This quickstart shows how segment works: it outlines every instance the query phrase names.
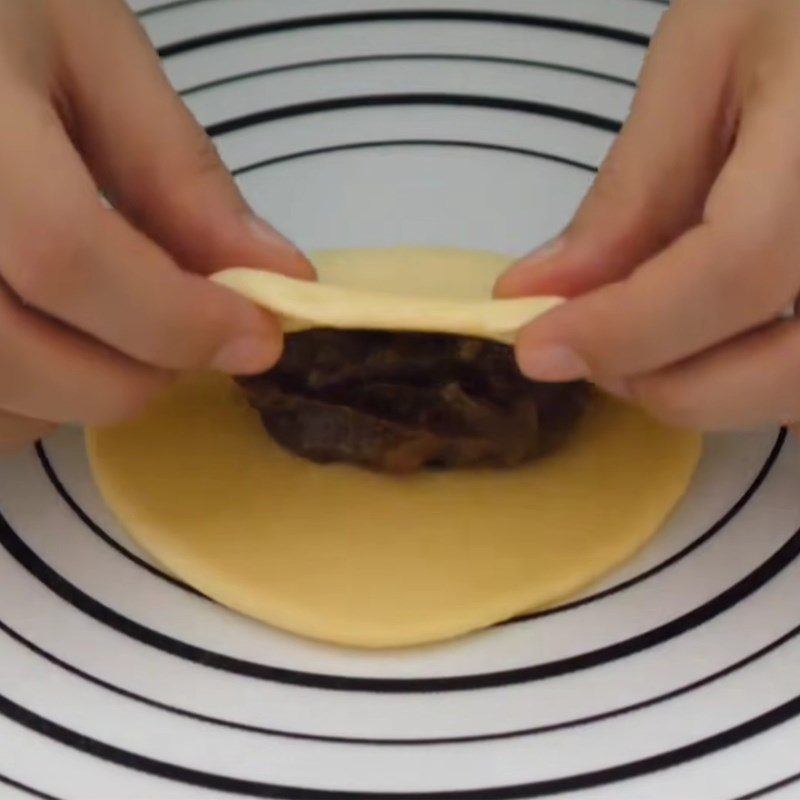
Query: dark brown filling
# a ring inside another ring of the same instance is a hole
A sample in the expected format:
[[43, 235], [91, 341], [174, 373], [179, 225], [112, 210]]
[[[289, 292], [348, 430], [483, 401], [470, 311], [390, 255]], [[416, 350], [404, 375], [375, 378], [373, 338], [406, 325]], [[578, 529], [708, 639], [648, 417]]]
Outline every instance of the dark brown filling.
[[276, 442], [297, 455], [319, 463], [346, 462], [386, 473], [410, 473], [426, 468], [458, 468], [480, 466], [513, 467], [551, 452], [571, 431], [585, 407], [589, 392], [585, 383], [549, 384], [530, 382], [519, 373], [510, 347], [480, 339], [434, 334], [358, 331], [314, 330], [288, 336], [283, 358], [271, 372], [239, 380], [251, 404], [260, 414], [265, 428]]

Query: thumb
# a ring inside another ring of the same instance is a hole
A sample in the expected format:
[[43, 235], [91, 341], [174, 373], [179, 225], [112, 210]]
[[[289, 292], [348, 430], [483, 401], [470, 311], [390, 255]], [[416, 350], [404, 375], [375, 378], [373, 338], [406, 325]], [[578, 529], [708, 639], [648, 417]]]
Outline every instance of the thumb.
[[[726, 21], [697, 19], [710, 12], [706, 4], [681, 4], [665, 15], [643, 69], [639, 88], [629, 117], [573, 220], [559, 237], [515, 263], [498, 282], [495, 293], [501, 296], [548, 294], [571, 297], [621, 279], [701, 219], [705, 199], [730, 147], [733, 129], [723, 101], [730, 54], [709, 44], [708, 24], [718, 25]], [[721, 34], [714, 40], [721, 42], [732, 39]]]
[[65, 15], [65, 56], [70, 63], [71, 85], [66, 88], [70, 100], [77, 143], [102, 189], [106, 191], [118, 209], [187, 269], [206, 274], [231, 266], [260, 267], [302, 278], [314, 278], [313, 268], [300, 250], [252, 212], [209, 138], [168, 83], [157, 56], [139, 25], [121, 2], [107, 0], [89, 5], [87, 13], [98, 16], [90, 24], [78, 14]]

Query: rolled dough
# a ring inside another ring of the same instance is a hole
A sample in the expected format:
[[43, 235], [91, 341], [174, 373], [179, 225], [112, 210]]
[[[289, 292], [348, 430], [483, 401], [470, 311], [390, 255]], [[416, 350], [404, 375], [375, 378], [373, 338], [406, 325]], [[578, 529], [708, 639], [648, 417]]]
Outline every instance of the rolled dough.
[[[561, 600], [599, 577], [635, 553], [657, 530], [686, 489], [701, 452], [700, 436], [668, 429], [638, 411], [609, 400], [598, 401], [563, 448], [544, 460], [513, 471], [464, 471], [395, 478], [341, 465], [322, 467], [290, 455], [272, 443], [233, 382], [220, 376], [196, 375], [183, 381], [138, 420], [87, 434], [90, 458], [100, 490], [132, 536], [170, 571], [226, 606], [295, 633], [345, 645], [383, 647], [418, 644], [453, 637]], [[316, 258], [321, 280], [434, 296], [488, 297], [491, 285], [509, 259], [488, 254], [406, 249], [327, 253]], [[364, 319], [360, 300], [350, 318]]]

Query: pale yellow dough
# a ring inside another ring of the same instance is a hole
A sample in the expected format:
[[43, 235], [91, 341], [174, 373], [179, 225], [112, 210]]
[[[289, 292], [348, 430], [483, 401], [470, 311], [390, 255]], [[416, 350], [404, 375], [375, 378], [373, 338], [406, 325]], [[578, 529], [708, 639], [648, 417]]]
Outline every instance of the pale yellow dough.
[[[628, 558], [655, 533], [686, 488], [702, 450], [699, 436], [667, 429], [638, 412], [606, 399], [597, 403], [565, 447], [547, 459], [513, 471], [467, 471], [394, 478], [344, 466], [321, 467], [287, 454], [271, 442], [231, 380], [215, 376], [196, 376], [180, 384], [137, 421], [88, 433], [90, 460], [103, 495], [134, 538], [171, 572], [229, 607], [296, 633], [341, 644], [372, 647], [410, 645], [452, 637], [563, 599]], [[331, 253], [317, 257], [321, 278], [395, 289], [409, 285], [430, 296], [445, 288], [435, 276], [447, 271], [455, 293], [488, 295], [494, 277], [509, 260], [496, 256], [436, 250]]]
[[496, 300], [491, 298], [492, 282], [508, 264], [508, 259], [498, 255], [438, 249], [398, 248], [391, 250], [338, 251], [316, 258], [320, 282], [301, 281], [261, 270], [234, 268], [219, 273], [212, 279], [278, 314], [287, 333], [321, 327], [333, 328], [439, 332], [481, 337], [507, 343], [513, 342], [519, 329], [561, 302], [558, 298], [543, 297]]

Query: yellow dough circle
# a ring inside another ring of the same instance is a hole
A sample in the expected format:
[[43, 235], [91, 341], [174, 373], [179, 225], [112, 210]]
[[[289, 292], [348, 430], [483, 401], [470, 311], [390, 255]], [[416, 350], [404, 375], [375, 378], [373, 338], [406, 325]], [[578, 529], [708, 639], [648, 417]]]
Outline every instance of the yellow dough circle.
[[[298, 634], [347, 645], [377, 647], [411, 645], [453, 637], [564, 599], [630, 557], [655, 533], [687, 487], [702, 450], [699, 435], [670, 430], [641, 413], [610, 400], [597, 400], [564, 447], [544, 460], [510, 471], [475, 470], [391, 477], [344, 465], [320, 466], [290, 455], [271, 442], [234, 383], [224, 377], [203, 375], [184, 380], [136, 421], [88, 433], [89, 455], [101, 492], [131, 535], [168, 570], [228, 607]], [[315, 257], [321, 280], [433, 296], [488, 297], [493, 280], [509, 260], [500, 256], [443, 250], [405, 250], [331, 252]]]

